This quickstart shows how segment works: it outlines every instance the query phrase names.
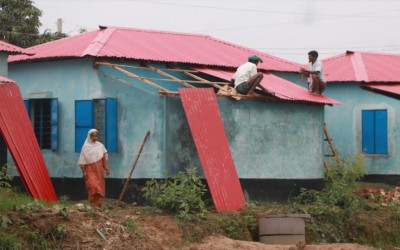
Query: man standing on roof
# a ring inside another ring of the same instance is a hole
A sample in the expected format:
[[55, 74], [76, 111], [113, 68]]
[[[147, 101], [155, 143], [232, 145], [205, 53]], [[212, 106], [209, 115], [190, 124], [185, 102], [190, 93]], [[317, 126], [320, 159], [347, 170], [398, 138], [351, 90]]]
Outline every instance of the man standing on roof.
[[263, 75], [261, 72], [257, 73], [257, 66], [259, 62], [263, 62], [261, 58], [256, 55], [252, 55], [248, 57], [248, 62], [245, 63], [238, 67], [236, 73], [232, 76], [231, 83], [233, 83], [235, 90], [241, 94], [247, 94], [252, 92], [258, 86], [265, 90], [260, 84], [263, 77]]
[[326, 84], [324, 76], [324, 71], [322, 61], [321, 63], [318, 59], [317, 61], [318, 56], [318, 52], [314, 50], [313, 50], [308, 53], [309, 64], [308, 65], [308, 69], [302, 68], [300, 70], [300, 74], [305, 75], [303, 76], [309, 77], [308, 82], [309, 91], [311, 91], [313, 95], [319, 95], [325, 90]]

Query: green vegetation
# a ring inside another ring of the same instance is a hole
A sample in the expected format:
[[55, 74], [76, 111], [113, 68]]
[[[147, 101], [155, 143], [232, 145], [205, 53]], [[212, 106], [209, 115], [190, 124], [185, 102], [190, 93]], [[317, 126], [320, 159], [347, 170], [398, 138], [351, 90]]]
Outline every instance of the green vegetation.
[[18, 236], [15, 234], [6, 234], [0, 233], [0, 250], [19, 250], [23, 249], [22, 246], [21, 242], [18, 240]]
[[40, 18], [42, 14], [41, 10], [40, 10], [34, 6], [33, 1], [29, 0], [0, 0], [0, 21], [1, 25], [0, 30], [0, 40], [22, 47], [28, 47], [66, 37], [66, 34], [58, 32], [51, 32], [49, 29], [45, 30], [43, 34], [39, 34], [39, 28], [41, 27]]
[[[170, 178], [164, 181], [149, 180], [144, 189], [144, 195], [154, 207], [136, 207], [116, 208], [108, 214], [109, 218], [96, 226], [106, 233], [106, 228], [100, 228], [112, 218], [113, 223], [118, 221], [119, 225], [114, 230], [127, 229], [124, 237], [133, 237], [138, 240], [146, 241], [147, 235], [142, 223], [151, 222], [152, 217], [157, 218], [155, 224], [159, 224], [166, 213], [173, 215], [182, 235], [184, 243], [197, 241], [209, 235], [224, 235], [231, 238], [241, 240], [258, 240], [257, 222], [259, 218], [273, 214], [306, 213], [311, 215], [311, 219], [306, 220], [306, 239], [308, 244], [323, 243], [356, 243], [373, 246], [380, 249], [384, 249], [400, 245], [400, 203], [395, 201], [388, 201], [383, 195], [377, 194], [370, 196], [360, 194], [363, 183], [359, 180], [366, 174], [362, 156], [357, 156], [352, 159], [348, 158], [344, 159], [341, 169], [330, 165], [326, 172], [324, 189], [319, 191], [302, 189], [300, 194], [285, 204], [253, 202], [246, 204], [246, 208], [241, 211], [233, 212], [215, 212], [213, 208], [206, 206], [203, 197], [206, 190], [195, 170], [180, 173], [174, 178]], [[63, 244], [75, 238], [71, 238], [71, 234], [80, 227], [74, 228], [71, 223], [71, 219], [77, 216], [76, 212], [93, 222], [98, 219], [107, 217], [99, 214], [105, 212], [86, 206], [80, 206], [79, 211], [67, 197], [60, 197], [59, 204], [49, 204], [36, 201], [27, 196], [3, 187], [0, 191], [0, 249], [57, 249]], [[41, 221], [49, 215], [53, 216], [46, 222]], [[95, 233], [92, 237], [99, 237]]]
[[143, 189], [143, 196], [151, 202], [151, 204], [157, 208], [164, 210], [172, 214], [175, 214], [178, 218], [189, 219], [191, 214], [202, 214], [205, 210], [205, 203], [202, 199], [207, 189], [201, 181], [200, 177], [196, 175], [196, 169], [192, 168], [187, 172], [179, 172], [177, 177], [168, 179], [164, 181], [159, 181], [154, 180], [148, 181]]
[[7, 165], [3, 165], [5, 166], [0, 167], [0, 188], [11, 188], [11, 182], [13, 178], [13, 177], [8, 174], [8, 170]]
[[293, 213], [308, 213], [313, 217], [307, 222], [306, 229], [307, 242], [314, 242], [323, 243], [332, 242], [336, 243], [353, 242], [369, 245], [379, 248], [386, 248], [390, 246], [395, 246], [400, 244], [400, 231], [395, 228], [399, 228], [399, 203], [394, 203], [384, 207], [379, 202], [378, 198], [376, 201], [367, 200], [360, 195], [361, 184], [359, 181], [366, 173], [362, 156], [358, 154], [353, 160], [348, 157], [343, 160], [343, 168], [338, 168], [331, 166], [327, 169], [325, 180], [326, 187], [321, 191], [303, 189], [297, 197], [293, 199], [290, 206]]

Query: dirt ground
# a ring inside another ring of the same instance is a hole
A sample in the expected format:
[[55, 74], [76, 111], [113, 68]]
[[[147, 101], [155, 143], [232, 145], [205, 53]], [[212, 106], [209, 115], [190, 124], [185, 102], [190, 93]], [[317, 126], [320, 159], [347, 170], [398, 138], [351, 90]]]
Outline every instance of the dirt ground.
[[54, 209], [47, 209], [35, 212], [10, 211], [7, 215], [13, 223], [7, 230], [14, 231], [20, 231], [22, 227], [48, 236], [49, 241], [59, 249], [102, 249], [106, 250], [129, 249], [151, 250], [158, 249], [207, 250], [221, 250], [244, 249], [254, 250], [291, 249], [319, 250], [328, 249], [354, 250], [369, 249], [374, 248], [353, 244], [335, 244], [295, 246], [285, 245], [268, 245], [256, 242], [234, 240], [221, 235], [213, 235], [205, 237], [199, 242], [189, 244], [184, 240], [182, 230], [173, 217], [167, 215], [148, 213], [138, 208], [130, 208], [106, 210], [92, 210], [76, 208], [65, 211]]

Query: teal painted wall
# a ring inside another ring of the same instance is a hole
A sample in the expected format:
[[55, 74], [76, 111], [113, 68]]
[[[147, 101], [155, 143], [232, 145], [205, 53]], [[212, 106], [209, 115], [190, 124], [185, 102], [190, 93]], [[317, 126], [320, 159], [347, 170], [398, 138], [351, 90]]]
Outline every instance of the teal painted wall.
[[302, 87], [307, 89], [308, 87], [307, 78], [297, 73], [289, 72], [273, 72], [274, 74], [280, 77], [298, 85]]
[[[241, 178], [264, 179], [303, 179], [322, 178], [324, 173], [323, 166], [323, 106], [317, 105], [270, 102], [249, 100], [237, 101], [226, 98], [218, 98], [220, 111], [238, 174]], [[191, 167], [199, 162], [186, 120], [182, 110], [182, 106], [179, 97], [168, 102], [168, 129], [171, 133], [168, 137], [168, 161], [171, 166], [179, 166], [181, 169]], [[171, 112], [173, 109], [180, 112]]]
[[[97, 69], [93, 68], [93, 61], [90, 58], [44, 62], [10, 64], [9, 69], [10, 77], [17, 80], [24, 98], [45, 94], [59, 100], [59, 151], [42, 150], [51, 177], [81, 177], [81, 172], [76, 164], [79, 154], [74, 152], [74, 106], [75, 100], [102, 98], [118, 98], [119, 153], [110, 153], [111, 178], [126, 178], [131, 168], [145, 133], [150, 129], [151, 135], [145, 146], [132, 178], [162, 178], [194, 166], [199, 167], [199, 161], [182, 106], [180, 98], [159, 95], [155, 89], [108, 67], [101, 66]], [[218, 101], [222, 117], [238, 173], [241, 178], [313, 179], [323, 177], [323, 127], [324, 107], [320, 105], [256, 101], [252, 100], [237, 101], [221, 97]], [[160, 77], [156, 72], [130, 68], [129, 71], [150, 77]], [[181, 85], [171, 82], [156, 82], [174, 92]], [[181, 73], [173, 72], [178, 78], [185, 79]], [[160, 68], [165, 67], [162, 63], [152, 65]], [[139, 66], [138, 63], [130, 62], [131, 66]]]
[[0, 52], [0, 76], [4, 76], [7, 77], [8, 75], [8, 61], [7, 63], [8, 54], [4, 52]]
[[372, 155], [364, 154], [367, 168], [368, 174], [396, 175], [400, 174], [400, 169], [399, 165], [400, 159], [398, 152], [400, 149], [400, 116], [399, 112], [400, 106], [400, 100], [377, 93], [361, 88], [358, 83], [344, 82], [346, 83], [329, 83], [324, 94], [342, 102], [344, 104], [334, 107], [325, 106], [325, 118], [329, 132], [334, 140], [335, 147], [339, 150], [342, 155], [346, 155], [353, 156], [358, 153], [362, 153], [361, 118], [361, 110], [386, 109], [388, 116], [388, 155]]

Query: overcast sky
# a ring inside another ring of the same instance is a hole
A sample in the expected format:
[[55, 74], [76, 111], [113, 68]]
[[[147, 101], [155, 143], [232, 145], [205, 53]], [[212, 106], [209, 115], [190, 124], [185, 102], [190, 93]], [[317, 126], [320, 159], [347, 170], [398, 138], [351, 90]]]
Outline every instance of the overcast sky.
[[51, 29], [54, 33], [57, 29], [56, 21], [60, 17], [63, 21], [63, 32], [69, 35], [77, 34], [81, 28], [91, 31], [98, 29], [98, 25], [128, 27], [204, 34], [261, 51], [279, 57], [304, 64], [307, 60], [307, 51], [314, 49], [318, 50], [322, 59], [327, 57], [343, 53], [347, 50], [369, 51], [400, 54], [400, 0], [33, 0], [35, 6], [42, 10], [42, 30]]

